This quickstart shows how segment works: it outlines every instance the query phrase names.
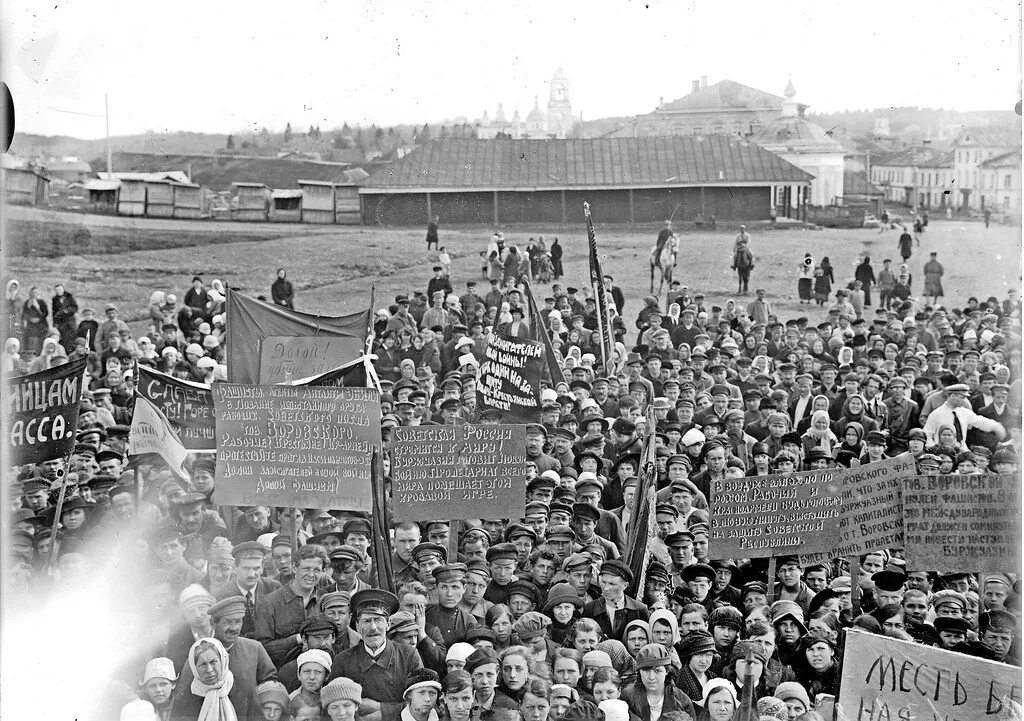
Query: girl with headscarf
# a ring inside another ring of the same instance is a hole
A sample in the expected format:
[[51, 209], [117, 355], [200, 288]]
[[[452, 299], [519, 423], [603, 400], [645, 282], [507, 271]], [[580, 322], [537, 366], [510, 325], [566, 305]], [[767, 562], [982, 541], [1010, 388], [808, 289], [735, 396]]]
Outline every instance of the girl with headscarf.
[[801, 304], [810, 303], [812, 299], [812, 284], [814, 263], [810, 253], [806, 253], [799, 266], [798, 293]]
[[679, 302], [674, 302], [669, 306], [667, 318], [664, 318], [662, 325], [668, 329], [670, 333], [681, 323], [681, 308]]
[[836, 429], [844, 429], [848, 423], [856, 422], [862, 427], [862, 434], [878, 429], [878, 424], [876, 420], [870, 417], [866, 412], [867, 406], [865, 399], [859, 393], [848, 397], [843, 406], [843, 414], [837, 422], [835, 426]]
[[189, 650], [188, 663], [193, 675], [191, 684], [178, 688], [172, 705], [169, 721], [256, 721], [263, 717], [255, 687], [255, 680], [234, 676], [229, 667], [229, 655], [221, 642], [214, 638], [204, 638], [196, 641]]
[[681, 638], [678, 626], [678, 620], [673, 612], [666, 609], [660, 609], [652, 612], [648, 620], [652, 642], [662, 644], [669, 652], [672, 668], [679, 670], [681, 666], [680, 659], [675, 647]]
[[10, 279], [7, 284], [5, 296], [5, 301], [7, 308], [8, 314], [7, 335], [20, 336], [21, 332], [20, 321], [20, 315], [23, 304], [20, 293], [20, 283], [15, 279]]
[[3, 352], [0, 358], [0, 369], [6, 375], [19, 374], [22, 372], [22, 364], [20, 354], [20, 341], [15, 337], [10, 337], [5, 342]]
[[842, 426], [836, 425], [842, 429], [840, 436], [841, 440], [835, 451], [835, 457], [837, 464], [847, 467], [851, 467], [851, 460], [859, 459], [864, 450], [863, 444], [864, 428], [859, 422], [853, 421]]
[[816, 449], [824, 451], [827, 455], [832, 456], [834, 450], [839, 443], [838, 439], [830, 427], [830, 420], [827, 410], [812, 410], [810, 421], [810, 425], [800, 438], [804, 457], [806, 458], [809, 452]]
[[[287, 280], [285, 269], [279, 267], [276, 278], [272, 285], [271, 290], [272, 299], [275, 304], [292, 309], [293, 309], [294, 288], [291, 282]], [[218, 281], [214, 281], [215, 287]]]

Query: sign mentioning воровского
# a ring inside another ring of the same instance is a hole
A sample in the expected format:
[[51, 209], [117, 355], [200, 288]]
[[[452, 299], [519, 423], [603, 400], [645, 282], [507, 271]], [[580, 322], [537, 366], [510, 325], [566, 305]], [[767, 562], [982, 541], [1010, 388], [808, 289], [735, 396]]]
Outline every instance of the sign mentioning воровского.
[[371, 511], [371, 460], [373, 451], [381, 446], [381, 414], [379, 394], [375, 389], [344, 387], [268, 386], [216, 383], [212, 385], [216, 420], [217, 450], [216, 478], [218, 502], [231, 505], [266, 505], [366, 511]]
[[395, 428], [393, 434], [391, 475], [394, 519], [398, 521], [414, 521], [440, 519], [522, 518], [525, 502], [526, 468], [526, 425], [446, 425]]

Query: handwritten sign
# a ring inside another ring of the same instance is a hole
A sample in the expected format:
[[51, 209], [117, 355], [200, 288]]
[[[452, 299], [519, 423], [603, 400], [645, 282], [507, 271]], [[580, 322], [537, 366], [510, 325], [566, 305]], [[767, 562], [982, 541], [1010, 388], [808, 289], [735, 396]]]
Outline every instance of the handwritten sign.
[[879, 721], [886, 719], [913, 721], [933, 721], [937, 719], [956, 719], [971, 720], [1012, 718], [1009, 704], [1021, 702], [1021, 670], [1008, 665], [854, 629], [847, 629], [839, 702], [844, 717], [854, 721]]
[[1020, 490], [1021, 477], [1015, 474], [959, 475], [917, 476], [904, 479], [903, 500], [906, 530], [905, 534], [908, 566], [921, 569], [977, 571], [1016, 571], [1019, 563], [1019, 542], [1021, 537]]
[[367, 511], [371, 510], [371, 459], [374, 449], [381, 446], [379, 393], [374, 389], [337, 387], [261, 386], [217, 383], [213, 385], [217, 446], [216, 482], [218, 502], [230, 505], [272, 505]]
[[209, 386], [181, 380], [144, 366], [139, 366], [139, 381], [137, 392], [156, 406], [175, 430], [182, 444], [189, 450], [214, 450], [216, 446], [213, 395]]
[[917, 473], [912, 454], [903, 454], [894, 458], [871, 464], [844, 469], [841, 479], [840, 493], [841, 503], [840, 515], [834, 527], [828, 529], [833, 545], [827, 553], [804, 553], [804, 563], [820, 563], [837, 556], [847, 557], [875, 550], [904, 547], [904, 528], [902, 498], [903, 478]]
[[526, 478], [526, 425], [460, 425], [456, 426], [425, 426], [396, 428], [393, 433], [391, 476], [394, 517], [396, 521], [415, 521], [439, 519], [520, 518], [524, 511]]
[[260, 352], [259, 380], [261, 385], [271, 384], [315, 376], [339, 367], [358, 356], [363, 346], [362, 339], [331, 336], [268, 336], [261, 341]]
[[74, 449], [83, 385], [83, 378], [87, 361], [83, 359], [33, 374], [8, 378], [6, 395], [4, 400], [6, 424], [7, 461], [10, 466], [42, 462], [66, 456]]
[[539, 419], [540, 407], [540, 381], [545, 347], [541, 342], [513, 337], [499, 333], [490, 338], [485, 349], [485, 357], [480, 368], [480, 382], [478, 386], [478, 407], [501, 410], [504, 422], [515, 423], [535, 422]]

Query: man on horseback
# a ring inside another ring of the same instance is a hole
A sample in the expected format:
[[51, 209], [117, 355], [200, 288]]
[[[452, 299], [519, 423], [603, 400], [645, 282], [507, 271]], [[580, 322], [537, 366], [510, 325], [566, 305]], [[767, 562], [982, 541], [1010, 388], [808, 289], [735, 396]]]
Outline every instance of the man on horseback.
[[749, 247], [751, 237], [745, 227], [741, 225], [735, 240], [732, 267], [738, 274], [738, 294], [747, 294], [750, 274], [754, 266], [754, 260]]
[[656, 259], [656, 264], [660, 269], [660, 257], [666, 243], [673, 233], [672, 224], [672, 220], [666, 220], [663, 228], [659, 233], [657, 237], [655, 249], [653, 254]]
[[679, 238], [672, 229], [672, 220], [667, 220], [663, 229], [659, 232], [655, 246], [651, 251], [650, 261], [651, 279], [651, 293], [654, 294], [654, 280], [656, 269], [660, 271], [661, 281], [657, 295], [660, 295], [662, 287], [667, 283], [671, 285], [673, 272], [679, 248]]

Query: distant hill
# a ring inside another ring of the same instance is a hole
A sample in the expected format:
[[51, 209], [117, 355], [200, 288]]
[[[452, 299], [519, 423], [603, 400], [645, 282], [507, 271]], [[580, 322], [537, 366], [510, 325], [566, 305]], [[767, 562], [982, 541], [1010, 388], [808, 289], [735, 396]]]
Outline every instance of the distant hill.
[[852, 110], [824, 113], [806, 112], [806, 118], [827, 130], [834, 130], [838, 134], [854, 137], [870, 135], [874, 131], [876, 119], [888, 119], [890, 135], [895, 137], [926, 138], [951, 142], [963, 126], [983, 126], [1020, 124], [1020, 119], [1012, 110], [1000, 111], [960, 111], [913, 107], [893, 107], [867, 110]]
[[[113, 154], [113, 166], [117, 172], [152, 172], [174, 170], [189, 171], [192, 181], [218, 191], [231, 189], [232, 182], [261, 182], [272, 188], [298, 188], [298, 180], [317, 180], [341, 183], [346, 182], [345, 170], [351, 167], [360, 167], [371, 174], [385, 163], [378, 162], [362, 162], [354, 165], [284, 158], [232, 156], [208, 154], [155, 154], [118, 152]], [[94, 172], [101, 172], [106, 170], [106, 157], [102, 154], [89, 161]]]
[[[190, 153], [211, 154], [226, 146], [227, 134], [179, 133], [165, 134], [140, 134], [111, 137], [111, 146], [114, 151], [150, 153]], [[73, 156], [86, 159], [106, 154], [106, 139], [84, 139], [66, 136], [45, 136], [23, 133], [16, 133], [10, 150], [12, 154], [25, 158]]]

